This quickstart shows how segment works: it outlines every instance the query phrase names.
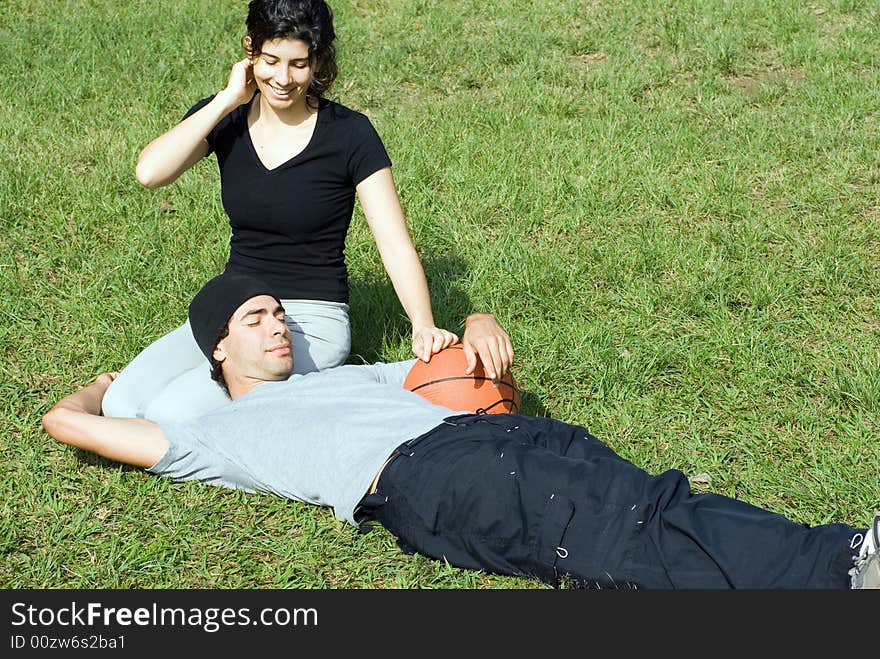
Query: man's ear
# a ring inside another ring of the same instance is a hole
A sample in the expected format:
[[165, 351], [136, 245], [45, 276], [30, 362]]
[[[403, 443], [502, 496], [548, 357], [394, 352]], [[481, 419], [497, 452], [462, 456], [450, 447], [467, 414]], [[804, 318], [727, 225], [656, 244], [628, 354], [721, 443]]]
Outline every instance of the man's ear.
[[248, 56], [252, 59], [254, 59], [254, 54], [252, 48], [252, 41], [250, 35], [245, 35], [242, 39], [242, 45]]
[[226, 358], [226, 354], [223, 345], [223, 339], [217, 345], [212, 353], [213, 359], [219, 363], [223, 363]]

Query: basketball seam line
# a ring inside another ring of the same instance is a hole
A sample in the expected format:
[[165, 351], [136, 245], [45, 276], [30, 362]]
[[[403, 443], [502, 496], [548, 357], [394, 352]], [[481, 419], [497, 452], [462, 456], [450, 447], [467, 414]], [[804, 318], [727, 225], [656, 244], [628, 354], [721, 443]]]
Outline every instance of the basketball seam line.
[[[421, 384], [410, 390], [410, 391], [414, 392], [424, 387], [444, 382], [456, 380], [469, 380], [492, 381], [491, 378], [479, 376], [453, 376], [429, 381]], [[512, 389], [513, 391], [514, 387], [506, 382], [501, 381], [496, 383], [496, 385], [503, 385]]]
[[488, 411], [497, 406], [504, 403], [509, 403], [514, 409], [514, 414], [518, 409], [519, 407], [513, 399], [502, 398], [498, 400], [493, 403], [488, 407], [484, 408], [478, 408], [476, 412], [478, 414], [483, 414], [488, 413]]

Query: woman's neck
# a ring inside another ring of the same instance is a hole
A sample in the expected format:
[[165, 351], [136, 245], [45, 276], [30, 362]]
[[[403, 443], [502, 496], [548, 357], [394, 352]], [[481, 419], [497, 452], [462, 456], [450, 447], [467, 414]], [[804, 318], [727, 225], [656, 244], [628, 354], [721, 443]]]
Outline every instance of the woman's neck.
[[305, 96], [302, 97], [300, 101], [288, 108], [281, 110], [272, 107], [266, 100], [264, 96], [260, 93], [258, 102], [253, 109], [256, 110], [255, 120], [257, 119], [269, 126], [277, 126], [294, 127], [306, 123], [316, 114], [317, 110], [309, 105]]

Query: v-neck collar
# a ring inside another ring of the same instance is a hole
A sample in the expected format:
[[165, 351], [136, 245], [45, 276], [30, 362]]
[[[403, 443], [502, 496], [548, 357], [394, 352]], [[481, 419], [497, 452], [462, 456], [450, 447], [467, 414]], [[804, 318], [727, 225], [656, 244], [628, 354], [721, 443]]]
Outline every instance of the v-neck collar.
[[259, 96], [259, 92], [256, 92], [246, 106], [245, 110], [242, 114], [243, 128], [245, 139], [249, 147], [251, 153], [256, 163], [264, 173], [270, 174], [287, 167], [299, 159], [310, 150], [315, 141], [316, 136], [323, 117], [326, 106], [324, 99], [319, 99], [319, 106], [316, 113], [315, 122], [311, 136], [304, 148], [287, 160], [272, 168], [267, 167], [260, 157], [257, 151], [251, 135], [248, 119], [250, 108], [255, 99]]

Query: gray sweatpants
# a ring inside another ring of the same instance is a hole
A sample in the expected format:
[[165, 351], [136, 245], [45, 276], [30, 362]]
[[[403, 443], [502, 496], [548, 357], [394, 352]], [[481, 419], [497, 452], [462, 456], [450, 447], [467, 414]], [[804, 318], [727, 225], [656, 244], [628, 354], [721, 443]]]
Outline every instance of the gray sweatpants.
[[[102, 410], [105, 416], [148, 419], [160, 423], [178, 422], [198, 417], [232, 401], [210, 375], [210, 364], [197, 346], [188, 322], [159, 339], [145, 349], [121, 372], [108, 389], [103, 399]], [[343, 364], [350, 349], [350, 327], [347, 304], [327, 301], [282, 299], [286, 323], [291, 331], [295, 373], [307, 373]]]

